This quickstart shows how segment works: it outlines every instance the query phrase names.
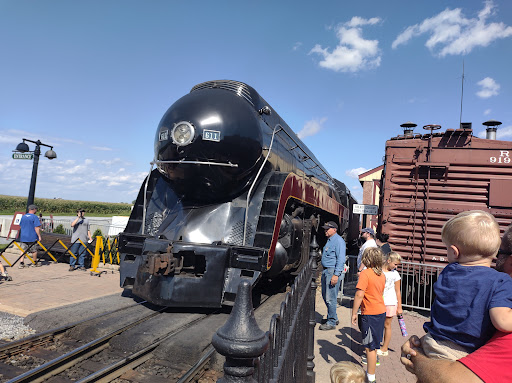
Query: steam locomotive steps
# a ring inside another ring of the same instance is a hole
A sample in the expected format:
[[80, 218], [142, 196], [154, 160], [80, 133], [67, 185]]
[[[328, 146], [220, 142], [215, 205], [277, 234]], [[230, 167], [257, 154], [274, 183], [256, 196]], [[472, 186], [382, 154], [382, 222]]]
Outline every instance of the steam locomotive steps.
[[270, 178], [269, 183], [265, 191], [261, 212], [258, 222], [255, 236], [254, 245], [256, 247], [269, 248], [271, 243], [279, 202], [282, 186], [287, 176], [286, 174], [276, 173]]

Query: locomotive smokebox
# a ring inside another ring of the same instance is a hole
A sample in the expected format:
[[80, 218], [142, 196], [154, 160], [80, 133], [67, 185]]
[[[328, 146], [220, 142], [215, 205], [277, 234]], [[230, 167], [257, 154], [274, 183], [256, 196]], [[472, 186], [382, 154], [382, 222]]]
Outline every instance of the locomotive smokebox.
[[215, 202], [228, 200], [241, 193], [251, 182], [262, 159], [262, 149], [263, 143], [260, 124], [265, 124], [255, 109], [241, 97], [231, 91], [216, 89], [200, 89], [193, 91], [176, 102], [167, 110], [158, 127], [155, 139], [155, 157], [159, 171], [167, 177], [176, 193], [187, 201]]

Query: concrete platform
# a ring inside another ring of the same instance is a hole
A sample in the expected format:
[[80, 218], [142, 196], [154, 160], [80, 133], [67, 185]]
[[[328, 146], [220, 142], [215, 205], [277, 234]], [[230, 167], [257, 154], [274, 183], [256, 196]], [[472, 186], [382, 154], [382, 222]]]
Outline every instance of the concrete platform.
[[[315, 370], [317, 383], [330, 383], [330, 370], [333, 364], [340, 361], [349, 361], [360, 364], [366, 372], [366, 365], [361, 364], [361, 357], [363, 350], [361, 343], [361, 334], [358, 328], [350, 323], [353, 298], [352, 290], [348, 289], [348, 294], [342, 301], [342, 305], [338, 306], [337, 313], [340, 323], [335, 330], [321, 331], [318, 324], [315, 328]], [[400, 362], [400, 347], [409, 337], [402, 337], [397, 319], [392, 321], [392, 337], [389, 347], [389, 355], [385, 357], [379, 357], [381, 365], [376, 367], [376, 378], [378, 383], [414, 383], [418, 380], [406, 370]], [[424, 335], [422, 325], [429, 318], [410, 311], [404, 311], [404, 317], [409, 335]], [[321, 291], [318, 289], [316, 297], [316, 312], [317, 322], [326, 317], [327, 311], [325, 304], [321, 296]]]

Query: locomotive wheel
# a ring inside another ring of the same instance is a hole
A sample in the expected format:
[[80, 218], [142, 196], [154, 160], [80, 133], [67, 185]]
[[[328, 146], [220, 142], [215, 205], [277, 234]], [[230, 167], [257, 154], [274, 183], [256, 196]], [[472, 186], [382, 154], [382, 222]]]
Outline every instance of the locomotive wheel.
[[309, 262], [310, 244], [312, 235], [312, 231], [313, 223], [311, 219], [305, 219], [303, 227], [303, 235], [301, 247], [301, 256], [295, 270], [291, 272], [291, 275], [298, 275], [304, 266]]

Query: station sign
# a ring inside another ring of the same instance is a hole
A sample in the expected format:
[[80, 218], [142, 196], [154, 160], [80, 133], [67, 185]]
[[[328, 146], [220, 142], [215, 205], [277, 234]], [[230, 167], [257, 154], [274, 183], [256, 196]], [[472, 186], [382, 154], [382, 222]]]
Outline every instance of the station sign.
[[33, 153], [24, 153], [16, 152], [12, 154], [12, 158], [15, 159], [23, 159], [32, 160], [34, 155]]
[[353, 207], [353, 213], [356, 214], [360, 214], [377, 215], [378, 213], [378, 206], [376, 205], [355, 204], [354, 204]]

